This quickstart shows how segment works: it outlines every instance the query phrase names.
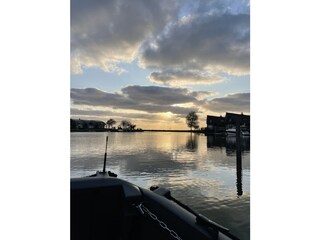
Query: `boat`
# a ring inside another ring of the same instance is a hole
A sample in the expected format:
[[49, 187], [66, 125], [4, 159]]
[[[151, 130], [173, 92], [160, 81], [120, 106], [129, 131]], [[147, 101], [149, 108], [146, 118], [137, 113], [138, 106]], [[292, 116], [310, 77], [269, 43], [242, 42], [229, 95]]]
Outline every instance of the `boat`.
[[228, 128], [230, 129], [226, 129], [226, 131], [225, 131], [227, 136], [236, 136], [236, 129], [234, 128]]
[[153, 186], [148, 189], [142, 188], [120, 178], [116, 174], [106, 170], [106, 150], [104, 159], [103, 172], [98, 171], [91, 176], [78, 178], [71, 178], [71, 240], [100, 240], [104, 239], [109, 240], [167, 240], [173, 239], [182, 240], [239, 240], [236, 236], [232, 235], [228, 229], [201, 215], [171, 196], [170, 190], [157, 186]]
[[241, 136], [245, 137], [250, 136], [250, 132], [247, 130], [241, 130]]
[[[236, 136], [236, 128], [230, 128], [225, 130], [226, 136]], [[245, 128], [241, 128], [240, 131], [240, 136], [250, 136], [250, 132], [246, 129]]]
[[78, 178], [71, 179], [71, 240], [107, 239], [114, 240], [164, 240], [168, 239], [189, 240], [234, 240], [239, 239], [232, 235], [228, 229], [216, 223], [202, 215], [193, 211], [193, 210], [172, 197], [168, 189], [155, 186], [151, 187], [150, 190], [139, 187], [129, 182], [116, 177], [116, 174], [109, 172], [99, 172], [88, 177]]

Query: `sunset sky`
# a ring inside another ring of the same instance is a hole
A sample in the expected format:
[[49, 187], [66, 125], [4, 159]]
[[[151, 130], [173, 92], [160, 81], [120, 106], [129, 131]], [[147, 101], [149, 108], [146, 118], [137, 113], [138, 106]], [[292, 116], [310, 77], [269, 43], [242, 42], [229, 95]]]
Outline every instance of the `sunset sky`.
[[99, 1], [95, 0], [85, 0], [79, 1], [71, 0], [71, 118], [92, 119], [106, 121], [111, 118], [119, 122], [124, 119], [129, 120], [142, 129], [187, 129], [185, 118], [186, 114], [194, 109], [200, 117], [200, 127], [206, 127], [205, 120], [207, 115], [223, 115], [227, 112], [250, 113], [250, 8], [248, 1], [217, 0], [213, 1], [137, 0], [132, 1], [120, 0]]

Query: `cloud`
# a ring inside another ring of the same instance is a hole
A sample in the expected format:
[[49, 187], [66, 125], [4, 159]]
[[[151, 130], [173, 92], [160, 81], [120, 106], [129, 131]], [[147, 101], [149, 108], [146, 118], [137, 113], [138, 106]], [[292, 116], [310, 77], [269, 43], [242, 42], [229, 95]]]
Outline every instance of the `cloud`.
[[166, 24], [176, 18], [178, 10], [178, 1], [166, 0], [161, 1], [155, 0], [134, 0], [130, 1], [122, 0], [110, 0], [106, 1], [94, 0], [71, 0], [71, 69], [72, 73], [81, 73], [85, 67], [98, 67], [106, 71], [111, 71], [121, 73], [123, 70], [117, 64], [123, 62], [131, 62], [136, 56], [139, 48], [143, 41], [148, 38], [153, 34], [162, 30]]
[[231, 15], [232, 14], [217, 15], [201, 15], [194, 17], [190, 17], [190, 20], [181, 20], [172, 26], [170, 30], [157, 37], [153, 42], [148, 42], [144, 47], [141, 58], [142, 65], [146, 67], [163, 68], [174, 67], [186, 69], [206, 69], [219, 70], [225, 72], [236, 74], [247, 74], [249, 71], [249, 45], [250, 35], [249, 31], [250, 17], [246, 14]]
[[115, 112], [104, 110], [99, 110], [89, 109], [85, 109], [71, 108], [70, 114], [72, 115], [70, 116], [88, 116], [93, 117], [91, 116], [100, 117], [104, 117], [108, 115], [113, 115], [114, 113]]
[[119, 112], [115, 111], [102, 110], [98, 110], [85, 108], [86, 109], [76, 108], [71, 108], [71, 116], [75, 118], [79, 118], [77, 117], [80, 116], [83, 118], [88, 118], [92, 119], [92, 117], [94, 117], [100, 119], [105, 119], [113, 117], [113, 118], [130, 119], [154, 120], [158, 120], [157, 121], [165, 119], [164, 117], [158, 114], [138, 113]]
[[[85, 115], [104, 116], [108, 115], [124, 117], [129, 115], [133, 118], [146, 118], [146, 114], [162, 114], [170, 112], [178, 117], [183, 117], [191, 111], [196, 111], [201, 114], [207, 111], [218, 112], [223, 113], [228, 111], [245, 112], [250, 112], [250, 93], [239, 93], [229, 94], [224, 97], [207, 100], [216, 94], [208, 91], [191, 91], [185, 88], [175, 88], [152, 86], [129, 86], [124, 88], [118, 93], [109, 93], [94, 88], [80, 89], [71, 89], [71, 97], [73, 109], [71, 115]], [[81, 110], [76, 110], [76, 106], [80, 106]]]
[[193, 102], [198, 100], [192, 95], [188, 89], [184, 88], [173, 88], [153, 86], [140, 86], [134, 85], [136, 86], [131, 86], [123, 88], [122, 92], [131, 99], [138, 102], [142, 102], [146, 104], [171, 105], [175, 104]]
[[207, 1], [199, 0], [191, 0], [191, 6], [193, 6], [192, 11], [193, 13], [202, 14], [204, 13], [217, 14], [227, 13], [234, 14], [244, 13], [249, 14], [250, 12], [250, 1], [248, 0], [236, 0], [238, 1], [232, 0], [205, 0]]
[[[170, 112], [174, 114], [186, 114], [191, 111], [198, 110], [194, 107], [186, 107], [174, 106], [175, 104], [184, 103], [194, 103], [199, 100], [195, 97], [196, 93], [192, 92], [187, 89], [171, 88], [151, 86], [129, 86], [122, 89], [122, 93], [108, 93], [94, 88], [80, 89], [71, 89], [71, 98], [73, 105], [80, 105], [105, 107], [109, 107], [113, 109], [127, 109], [141, 111], [151, 113], [163, 113]], [[199, 93], [200, 95], [204, 93]]]
[[185, 116], [191, 111], [196, 111], [199, 115], [201, 122], [204, 123], [206, 114], [223, 114], [226, 112], [239, 112], [250, 113], [250, 93], [239, 93], [229, 94], [224, 97], [208, 100], [217, 93], [202, 91], [191, 91], [185, 88], [175, 88], [148, 86], [128, 86], [118, 93], [109, 93], [94, 88], [80, 89], [71, 89], [71, 99], [72, 103], [71, 110], [71, 118], [93, 119], [105, 121], [108, 118], [115, 118], [118, 122], [126, 118], [150, 128], [163, 128], [165, 124], [171, 123], [171, 127], [175, 124], [174, 128], [181, 129], [185, 128], [184, 121]]
[[209, 97], [212, 97], [217, 95], [217, 93], [216, 92], [202, 91], [195, 91], [190, 94], [199, 100], [203, 100]]
[[230, 111], [237, 112], [244, 112], [249, 113], [250, 111], [250, 93], [237, 93], [233, 94], [228, 94], [227, 96], [220, 98], [215, 98], [207, 102], [202, 106], [206, 109], [211, 111], [216, 112], [222, 113]]
[[121, 68], [120, 64], [138, 59], [140, 66], [155, 70], [149, 77], [152, 82], [169, 86], [204, 84], [214, 84], [224, 80], [221, 73], [225, 73], [233, 75], [244, 75], [249, 74], [249, 45], [250, 39], [249, 24], [249, 1], [215, 0], [202, 1], [198, 0], [165, 0], [161, 1], [155, 0], [110, 0], [106, 1], [92, 0], [71, 0], [71, 72], [75, 74], [83, 72], [85, 68], [96, 67], [108, 72], [122, 73], [126, 70]]
[[150, 75], [150, 80], [168, 85], [177, 85], [179, 82], [183, 84], [202, 84], [215, 83], [224, 79], [218, 74], [225, 73], [232, 75], [245, 75], [249, 74], [250, 62], [250, 16], [247, 14], [235, 14], [225, 13], [219, 15], [213, 14], [191, 15], [182, 18], [173, 24], [168, 30], [163, 32], [155, 38], [151, 39], [145, 43], [142, 49], [140, 57], [140, 65], [148, 68], [161, 69], [154, 72]]
[[202, 84], [212, 84], [216, 83], [221, 82], [224, 80], [221, 76], [215, 73], [208, 71], [195, 70], [173, 69], [168, 69], [163, 71], [157, 72], [153, 72], [149, 77], [150, 80], [155, 83], [173, 86], [187, 85]]

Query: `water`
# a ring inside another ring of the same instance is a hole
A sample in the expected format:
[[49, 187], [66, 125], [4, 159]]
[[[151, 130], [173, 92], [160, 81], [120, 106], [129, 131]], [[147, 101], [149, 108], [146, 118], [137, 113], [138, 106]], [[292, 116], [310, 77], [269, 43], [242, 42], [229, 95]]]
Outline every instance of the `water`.
[[71, 177], [80, 177], [90, 175], [103, 168], [103, 162], [106, 136], [109, 135], [107, 169], [115, 173], [120, 177], [146, 189], [153, 185], [169, 188], [173, 196], [193, 209], [224, 226], [241, 239], [250, 239], [250, 138], [242, 138], [241, 151], [236, 149], [236, 141], [235, 137], [217, 138], [200, 134], [155, 132], [121, 133], [91, 132], [81, 133], [73, 132], [71, 136]]

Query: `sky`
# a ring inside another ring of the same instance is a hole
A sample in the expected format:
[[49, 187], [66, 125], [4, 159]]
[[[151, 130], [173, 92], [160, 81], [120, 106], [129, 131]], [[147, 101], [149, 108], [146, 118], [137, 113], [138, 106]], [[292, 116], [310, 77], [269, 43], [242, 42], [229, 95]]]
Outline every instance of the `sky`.
[[110, 0], [106, 1], [92, 0], [71, 0], [71, 51], [70, 55], [71, 71], [71, 119], [89, 119], [106, 121], [112, 117], [118, 124], [123, 120], [128, 120], [137, 125], [137, 128], [150, 129], [188, 129], [184, 117], [191, 111], [196, 111], [199, 117], [201, 127], [206, 127], [206, 115], [223, 115], [227, 112], [250, 114], [250, 1], [212, 0], [187, 0], [183, 1], [175, 0]]
[[[0, 47], [1, 83], [2, 91], [0, 95], [1, 108], [3, 113], [0, 122], [3, 127], [1, 131], [2, 142], [1, 159], [9, 159], [1, 162], [2, 173], [0, 181], [5, 183], [10, 177], [10, 184], [2, 184], [2, 192], [10, 194], [11, 198], [2, 198], [1, 215], [6, 225], [0, 230], [0, 239], [21, 239], [29, 235], [33, 239], [42, 239], [49, 230], [56, 240], [69, 237], [68, 205], [62, 196], [69, 197], [70, 163], [70, 141], [69, 124], [66, 120], [69, 116], [69, 85], [69, 44], [69, 1], [32, 1], [2, 1], [0, 19], [2, 37]], [[272, 239], [276, 233], [278, 239], [313, 239], [318, 233], [318, 221], [311, 221], [320, 211], [320, 196], [317, 192], [319, 180], [319, 158], [316, 150], [319, 146], [320, 127], [312, 128], [312, 131], [293, 131], [312, 113], [312, 119], [320, 119], [319, 103], [320, 99], [318, 79], [320, 79], [319, 63], [320, 49], [319, 14], [320, 2], [315, 0], [299, 1], [272, 1], [255, 1], [251, 6], [250, 23], [251, 41], [250, 50], [251, 54], [250, 73], [253, 80], [250, 85], [251, 93], [251, 140], [251, 151], [252, 167], [250, 188], [252, 197], [250, 201], [251, 207], [251, 231], [250, 235], [252, 239]], [[124, 80], [117, 79], [110, 84], [112, 72], [98, 71], [105, 74], [105, 87], [91, 84], [95, 82], [93, 77], [85, 81], [85, 76], [96, 69], [83, 64], [83, 74], [71, 74], [71, 87], [78, 89], [93, 87], [111, 93], [121, 90], [121, 81], [129, 81], [122, 86], [138, 85], [157, 86], [145, 78], [138, 78], [145, 83], [138, 83], [131, 69], [139, 69], [139, 56], [132, 61], [117, 63], [131, 73], [116, 75]], [[250, 93], [247, 89], [236, 90], [235, 87], [249, 87], [241, 81], [249, 76], [234, 76], [233, 84], [227, 86], [231, 93]], [[196, 85], [188, 86], [196, 90], [208, 87], [208, 91], [217, 92], [223, 96], [223, 83], [208, 85]], [[21, 199], [21, 191], [11, 191], [16, 188], [26, 192], [23, 204], [16, 204], [12, 199]], [[37, 132], [34, 127], [25, 127], [21, 136], [21, 128], [9, 126], [21, 126], [23, 118], [23, 126], [34, 126], [36, 121]], [[265, 231], [265, 226], [273, 222], [274, 231]], [[292, 217], [293, 208], [298, 219], [310, 219], [310, 221], [298, 221]], [[182, 10], [196, 12], [195, 6], [181, 8]], [[27, 190], [21, 189], [21, 177], [28, 186]], [[17, 152], [17, 135], [23, 142]], [[46, 205], [51, 202], [59, 207], [49, 209]], [[12, 178], [12, 172], [6, 169], [13, 170], [20, 178]], [[52, 232], [51, 227], [53, 223], [60, 230]], [[20, 219], [12, 218], [15, 212], [19, 213]], [[294, 116], [294, 121], [288, 121], [286, 116]], [[30, 231], [36, 222], [37, 231]], [[274, 218], [274, 212], [279, 213], [281, 217]], [[71, 107], [81, 110], [80, 104]], [[17, 223], [23, 231], [16, 231]], [[144, 68], [150, 72], [158, 69]], [[295, 231], [283, 231], [283, 229], [295, 229]], [[85, 118], [100, 117], [84, 115]], [[238, 2], [245, 9], [246, 4]], [[224, 80], [225, 86], [231, 80]], [[202, 115], [210, 113], [206, 109]], [[34, 201], [35, 196], [42, 201]], [[120, 83], [117, 88], [111, 86]], [[206, 8], [205, 4], [199, 11]], [[87, 111], [92, 106], [86, 106]], [[264, 207], [268, 202], [268, 208]]]

